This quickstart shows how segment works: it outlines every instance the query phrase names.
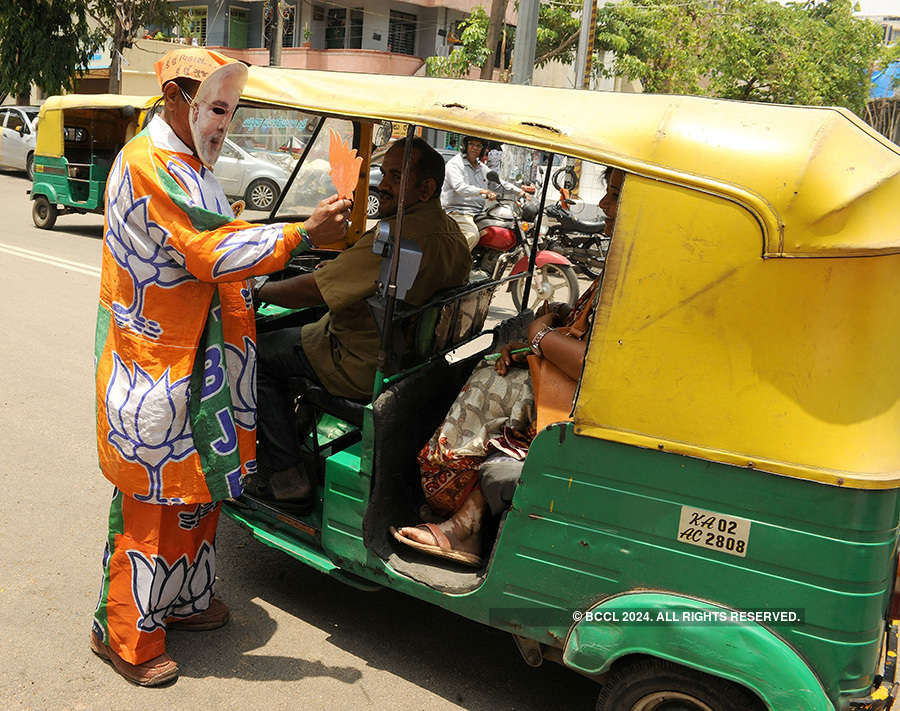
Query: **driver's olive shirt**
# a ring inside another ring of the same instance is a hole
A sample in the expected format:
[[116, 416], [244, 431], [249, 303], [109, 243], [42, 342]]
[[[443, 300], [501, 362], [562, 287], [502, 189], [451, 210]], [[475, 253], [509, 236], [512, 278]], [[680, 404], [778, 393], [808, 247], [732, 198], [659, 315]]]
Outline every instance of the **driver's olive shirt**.
[[[358, 399], [370, 399], [373, 391], [377, 354], [380, 344], [376, 323], [370, 313], [365, 300], [376, 292], [375, 283], [380, 274], [382, 258], [372, 252], [375, 228], [364, 234], [354, 245], [314, 272], [316, 283], [329, 310], [319, 321], [302, 327], [301, 338], [303, 350], [324, 387], [334, 395]], [[465, 239], [455, 221], [442, 210], [439, 199], [435, 198], [407, 208], [403, 218], [402, 237], [417, 242], [423, 254], [417, 276], [404, 301], [413, 305], [420, 305], [426, 302], [438, 291], [467, 283], [472, 261]]]

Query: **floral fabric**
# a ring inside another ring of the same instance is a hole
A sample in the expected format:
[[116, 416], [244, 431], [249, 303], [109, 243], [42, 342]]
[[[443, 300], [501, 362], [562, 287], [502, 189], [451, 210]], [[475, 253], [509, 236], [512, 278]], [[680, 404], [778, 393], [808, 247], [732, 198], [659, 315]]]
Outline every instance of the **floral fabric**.
[[211, 600], [215, 575], [215, 535], [220, 503], [163, 506], [143, 503], [115, 489], [109, 516], [109, 535], [103, 557], [103, 584], [93, 623], [94, 632], [121, 657], [132, 664], [140, 664], [165, 652], [166, 620], [187, 617], [207, 609]]
[[[292, 254], [308, 249], [301, 226], [293, 224], [255, 225], [236, 219], [220, 185], [159, 116], [120, 152], [107, 183], [101, 283], [95, 346], [98, 454], [103, 474], [123, 492], [141, 501], [159, 504], [205, 503], [241, 494], [240, 477], [255, 469], [256, 369], [255, 326], [248, 277], [280, 270]], [[216, 405], [211, 426], [196, 434], [189, 404], [192, 398], [211, 402], [227, 394], [225, 406]], [[205, 470], [198, 446], [215, 452], [233, 465]], [[203, 337], [212, 321], [221, 332], [215, 344]], [[191, 376], [196, 369], [195, 384], [203, 383], [191, 393]]]
[[450, 516], [459, 508], [477, 483], [479, 467], [492, 447], [523, 459], [533, 434], [530, 430], [534, 417], [534, 399], [528, 370], [513, 367], [504, 377], [497, 374], [492, 363], [482, 362], [473, 372], [457, 397], [444, 420], [418, 455], [422, 486], [427, 504], [436, 514]]

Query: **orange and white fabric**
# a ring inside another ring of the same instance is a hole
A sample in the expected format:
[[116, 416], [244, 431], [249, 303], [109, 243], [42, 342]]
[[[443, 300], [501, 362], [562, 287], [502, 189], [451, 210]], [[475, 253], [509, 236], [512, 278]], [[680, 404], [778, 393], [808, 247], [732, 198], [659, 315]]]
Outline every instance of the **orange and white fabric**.
[[[108, 179], [100, 293], [95, 346], [98, 450], [101, 470], [122, 492], [140, 501], [158, 504], [194, 504], [220, 500], [241, 494], [241, 476], [254, 470], [256, 414], [255, 372], [256, 358], [254, 315], [248, 278], [281, 269], [293, 253], [305, 252], [310, 246], [301, 224], [254, 225], [235, 219], [220, 184], [162, 118], [156, 117], [118, 156]], [[207, 444], [213, 452], [239, 462], [231, 471], [205, 472], [192, 427], [190, 382], [195, 365], [202, 377], [201, 393], [194, 392], [194, 401], [230, 392], [230, 405], [213, 413], [218, 430]], [[224, 346], [203, 351], [203, 336], [209, 326], [220, 328]]]

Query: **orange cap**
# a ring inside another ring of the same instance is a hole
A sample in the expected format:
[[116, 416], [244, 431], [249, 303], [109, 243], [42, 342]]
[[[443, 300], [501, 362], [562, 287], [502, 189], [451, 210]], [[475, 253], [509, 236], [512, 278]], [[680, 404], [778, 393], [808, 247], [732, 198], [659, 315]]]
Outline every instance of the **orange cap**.
[[185, 48], [172, 50], [155, 63], [155, 70], [161, 89], [168, 82], [180, 77], [192, 79], [202, 82], [215, 71], [226, 64], [239, 63], [236, 59], [231, 58], [214, 51], [203, 48]]

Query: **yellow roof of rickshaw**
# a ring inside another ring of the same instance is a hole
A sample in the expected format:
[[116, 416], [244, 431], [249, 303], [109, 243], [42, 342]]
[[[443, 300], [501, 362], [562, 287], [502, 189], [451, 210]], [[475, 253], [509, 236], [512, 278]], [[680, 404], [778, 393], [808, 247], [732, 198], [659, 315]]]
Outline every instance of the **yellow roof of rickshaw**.
[[405, 122], [539, 148], [622, 168], [634, 173], [725, 197], [750, 211], [762, 226], [764, 243], [760, 251], [767, 256], [858, 256], [900, 253], [900, 227], [893, 218], [900, 203], [900, 150], [844, 108], [792, 107], [681, 96], [595, 92], [531, 87], [489, 82], [251, 67], [244, 99], [345, 116]]
[[48, 97], [40, 108], [42, 114], [46, 111], [74, 109], [121, 108], [130, 106], [139, 109], [147, 108], [152, 104], [156, 97], [149, 96], [106, 94], [67, 94]]

